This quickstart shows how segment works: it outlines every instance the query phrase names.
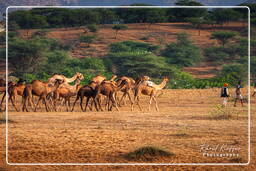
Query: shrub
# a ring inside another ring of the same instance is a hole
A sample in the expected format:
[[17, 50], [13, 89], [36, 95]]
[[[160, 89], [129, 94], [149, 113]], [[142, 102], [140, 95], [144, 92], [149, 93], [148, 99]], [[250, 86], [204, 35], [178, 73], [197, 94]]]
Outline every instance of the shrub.
[[174, 153], [172, 153], [164, 149], [158, 147], [150, 146], [147, 146], [139, 148], [138, 149], [131, 152], [127, 153], [124, 157], [129, 160], [151, 160], [155, 157], [169, 157], [174, 155]]
[[126, 25], [120, 24], [116, 24], [114, 25], [113, 25], [112, 29], [116, 31], [115, 34], [115, 39], [117, 39], [117, 35], [119, 30], [124, 30], [128, 28]]
[[168, 63], [173, 64], [180, 66], [191, 66], [196, 63], [199, 62], [202, 57], [201, 58], [201, 53], [199, 48], [197, 46], [193, 45], [191, 41], [189, 39], [189, 35], [184, 33], [180, 33], [177, 37], [177, 41], [176, 43], [172, 43], [168, 45], [167, 46], [162, 52], [162, 56], [166, 57]]
[[216, 31], [211, 34], [211, 39], [216, 39], [221, 42], [223, 46], [231, 39], [237, 35], [237, 34], [236, 32], [226, 31]]
[[152, 77], [160, 77], [163, 75], [169, 76], [173, 74], [173, 72], [172, 67], [168, 65], [163, 57], [157, 56], [149, 52], [140, 51], [137, 51], [133, 52], [126, 52], [112, 53], [108, 55], [108, 59], [106, 59], [110, 61], [106, 62], [113, 68], [113, 67], [117, 70], [112, 70], [112, 72], [115, 72], [121, 75], [125, 75], [130, 76], [135, 78], [141, 75], [148, 75]]
[[91, 24], [87, 25], [88, 30], [91, 32], [97, 32], [98, 30], [98, 26], [95, 24]]
[[110, 47], [110, 52], [127, 52], [136, 51], [138, 50], [143, 51], [154, 52], [159, 49], [159, 46], [158, 46], [143, 42], [131, 41], [124, 41], [122, 42], [116, 42], [111, 44]]
[[89, 35], [87, 36], [81, 36], [80, 38], [80, 42], [86, 43], [88, 48], [92, 42], [93, 42], [96, 37], [95, 35]]

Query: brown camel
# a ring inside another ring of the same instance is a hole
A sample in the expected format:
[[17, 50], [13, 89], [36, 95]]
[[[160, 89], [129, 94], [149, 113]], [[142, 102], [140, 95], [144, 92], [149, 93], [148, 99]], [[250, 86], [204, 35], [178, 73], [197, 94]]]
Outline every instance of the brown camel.
[[125, 99], [128, 94], [128, 96], [129, 100], [132, 105], [133, 103], [131, 96], [131, 93], [138, 85], [143, 83], [143, 85], [145, 81], [149, 81], [150, 79], [150, 77], [146, 76], [142, 76], [136, 79], [136, 81], [132, 78], [130, 77], [124, 76], [120, 78], [117, 82], [118, 86], [122, 80], [123, 80], [127, 82], [126, 86], [124, 86], [121, 90], [122, 93], [123, 91], [123, 94], [119, 102], [119, 106], [121, 106], [121, 105], [124, 100], [124, 106], [125, 104]]
[[134, 103], [136, 103], [137, 101], [137, 104], [142, 112], [142, 109], [139, 103], [139, 98], [141, 95], [141, 94], [145, 95], [150, 96], [149, 105], [149, 110], [150, 112], [150, 107], [153, 99], [155, 103], [155, 107], [157, 111], [159, 110], [156, 98], [156, 95], [158, 91], [164, 88], [169, 80], [167, 77], [164, 77], [162, 83], [158, 85], [154, 85], [154, 87], [149, 86], [144, 84], [139, 84], [135, 89], [134, 102], [132, 105], [132, 111], [134, 108]]
[[[75, 110], [74, 109], [74, 107], [78, 99], [79, 100], [80, 98], [80, 106], [82, 111], [86, 111], [87, 107], [89, 103], [90, 98], [91, 99], [93, 100], [92, 102], [94, 105], [97, 111], [98, 111], [98, 108], [96, 103], [95, 98], [97, 94], [97, 90], [98, 84], [96, 82], [92, 81], [89, 84], [84, 86], [80, 88], [77, 94], [77, 96], [75, 100], [71, 111]], [[86, 105], [84, 110], [82, 105], [83, 103], [83, 99], [84, 97], [88, 98], [86, 100]], [[92, 111], [92, 106], [91, 109]]]
[[[0, 112], [2, 109], [2, 104], [4, 100], [4, 99], [6, 96], [6, 83], [5, 82], [1, 84], [0, 89], [0, 94], [3, 93], [3, 94], [0, 105]], [[16, 85], [11, 81], [9, 81], [8, 84], [8, 89], [13, 86]]]
[[[97, 88], [97, 92], [96, 97], [95, 97], [99, 106], [101, 111], [103, 111], [103, 110], [100, 103], [100, 97], [99, 99], [100, 94], [101, 94], [107, 97], [107, 104], [109, 112], [112, 108], [113, 104], [118, 111], [119, 111], [116, 100], [115, 95], [116, 92], [123, 88], [127, 83], [126, 81], [122, 81], [118, 86], [116, 83], [102, 82]], [[112, 105], [110, 105], [110, 102], [112, 102]]]
[[70, 98], [76, 95], [78, 91], [80, 88], [80, 80], [78, 79], [75, 84], [76, 85], [71, 86], [71, 84], [69, 88], [63, 87], [60, 86], [54, 93], [54, 105], [56, 109], [56, 102], [59, 98], [59, 97], [63, 98], [60, 105], [61, 107], [64, 103], [66, 106], [66, 110], [69, 111], [70, 103]]
[[9, 98], [9, 99], [12, 103], [12, 104], [16, 111], [18, 111], [17, 107], [16, 106], [16, 99], [18, 95], [21, 96], [23, 96], [23, 93], [26, 86], [24, 83], [24, 81], [20, 79], [15, 85], [9, 86], [8, 90]]
[[23, 106], [22, 110], [25, 111], [25, 109], [28, 113], [28, 110], [26, 104], [28, 102], [32, 103], [32, 95], [38, 96], [39, 98], [37, 103], [34, 109], [34, 111], [37, 111], [37, 108], [40, 101], [43, 100], [44, 104], [45, 104], [45, 108], [47, 112], [49, 111], [49, 107], [48, 107], [46, 98], [48, 94], [49, 94], [55, 91], [63, 82], [62, 80], [56, 79], [56, 80], [53, 86], [47, 82], [43, 82], [38, 80], [31, 81], [33, 82], [31, 84], [27, 84], [24, 90], [23, 97]]

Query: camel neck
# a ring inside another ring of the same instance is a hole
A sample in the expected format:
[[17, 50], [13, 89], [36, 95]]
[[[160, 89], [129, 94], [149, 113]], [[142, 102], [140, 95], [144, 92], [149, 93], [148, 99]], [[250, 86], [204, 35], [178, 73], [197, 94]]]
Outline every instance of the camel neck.
[[66, 78], [66, 81], [69, 83], [73, 82], [77, 79], [77, 75], [75, 74], [74, 76], [70, 78]]
[[156, 89], [159, 90], [163, 89], [166, 85], [167, 81], [166, 83], [166, 80], [163, 80], [160, 84], [155, 86]]

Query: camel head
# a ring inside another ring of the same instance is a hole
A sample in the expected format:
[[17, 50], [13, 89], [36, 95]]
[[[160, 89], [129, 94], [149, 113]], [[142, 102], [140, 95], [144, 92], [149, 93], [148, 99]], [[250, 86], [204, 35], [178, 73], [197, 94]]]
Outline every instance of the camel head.
[[148, 81], [152, 79], [148, 76], [143, 76], [140, 78], [144, 81]]
[[54, 83], [54, 85], [58, 84], [59, 85], [63, 83], [65, 81], [61, 79], [56, 79]]
[[76, 72], [76, 75], [77, 79], [81, 80], [85, 79], [84, 78], [83, 74], [78, 72], [77, 74]]
[[163, 79], [163, 81], [168, 82], [169, 81], [168, 77], [165, 76]]

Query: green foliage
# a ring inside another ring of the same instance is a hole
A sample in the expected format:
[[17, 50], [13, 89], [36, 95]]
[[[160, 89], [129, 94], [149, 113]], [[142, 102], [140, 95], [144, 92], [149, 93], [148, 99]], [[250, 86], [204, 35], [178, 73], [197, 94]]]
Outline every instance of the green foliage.
[[[169, 8], [167, 12], [167, 14], [169, 17], [169, 21], [175, 21], [179, 22], [186, 21], [186, 18], [193, 18], [204, 17], [207, 13], [207, 9], [203, 8]], [[180, 6], [202, 6], [204, 5], [200, 3], [192, 0], [178, 0], [175, 4], [175, 5]]]
[[45, 59], [44, 55], [44, 51], [47, 49], [47, 45], [46, 45], [42, 43], [38, 40], [32, 40], [12, 39], [14, 40], [10, 41], [9, 42], [8, 61], [14, 69], [14, 70], [16, 74], [15, 76], [19, 76], [23, 74], [24, 73], [35, 73], [39, 69], [40, 65]]
[[98, 27], [96, 24], [91, 24], [87, 25], [87, 27], [90, 32], [94, 32], [94, 33], [98, 31], [99, 28]]
[[203, 18], [199, 18], [195, 17], [193, 18], [189, 17], [191, 18], [186, 18], [186, 21], [190, 23], [195, 27], [198, 29], [199, 29], [198, 35], [200, 36], [200, 29], [203, 23], [204, 25], [205, 22]]
[[80, 42], [86, 43], [87, 45], [88, 48], [92, 42], [93, 44], [94, 39], [95, 41], [96, 36], [94, 35], [90, 35], [86, 36], [81, 36], [80, 38]]
[[6, 38], [6, 32], [0, 32], [0, 43], [1, 45], [5, 44]]
[[149, 160], [150, 158], [161, 157], [167, 157], [172, 156], [175, 154], [163, 149], [158, 147], [148, 146], [144, 146], [146, 147], [142, 147], [135, 150], [126, 154], [124, 157], [129, 160], [137, 160], [135, 161], [142, 160]]
[[237, 34], [236, 32], [226, 31], [216, 31], [211, 34], [211, 39], [216, 39], [221, 42], [223, 46], [231, 39], [235, 37]]
[[214, 9], [210, 14], [210, 18], [215, 21], [216, 21], [217, 24], [222, 24], [227, 23], [231, 21], [236, 21], [242, 17], [240, 13], [232, 9], [223, 9], [217, 8], [219, 9]]
[[175, 43], [170, 43], [162, 52], [162, 56], [166, 57], [168, 63], [173, 64], [180, 66], [191, 66], [196, 63], [200, 61], [201, 57], [200, 49], [196, 46], [192, 44], [192, 43], [189, 39], [189, 35], [185, 33], [179, 33], [177, 37], [177, 42]]
[[10, 13], [9, 18], [10, 23], [14, 23], [18, 24], [18, 26], [24, 29], [39, 28], [44, 28], [48, 26], [48, 24], [45, 16], [33, 14], [33, 16], [30, 11], [24, 11], [20, 10], [18, 11], [17, 11]]
[[159, 46], [150, 44], [149, 43], [133, 41], [125, 41], [121, 42], [116, 42], [111, 44], [110, 47], [110, 52], [130, 52], [139, 50], [142, 51], [154, 52], [159, 49]]
[[246, 81], [247, 79], [248, 74], [247, 70], [247, 66], [242, 64], [236, 63], [232, 63], [234, 64], [224, 64], [222, 69], [219, 75], [220, 78], [226, 79], [229, 83], [230, 85], [234, 85], [236, 84], [238, 80]]
[[152, 77], [160, 77], [163, 75], [171, 75], [173, 72], [171, 66], [167, 65], [164, 58], [159, 56], [157, 56], [149, 52], [141, 51], [136, 51], [132, 52], [124, 52], [112, 53], [108, 55], [109, 60], [111, 60], [112, 67], [115, 67], [116, 71], [112, 71], [121, 75], [125, 75], [137, 78], [139, 73], [139, 75], [148, 75]]
[[116, 31], [115, 36], [115, 40], [117, 38], [117, 34], [119, 30], [124, 30], [128, 28], [126, 25], [122, 24], [116, 24], [112, 26], [112, 29]]
[[8, 31], [15, 31], [21, 28], [20, 27], [15, 21], [10, 21], [8, 25]]

